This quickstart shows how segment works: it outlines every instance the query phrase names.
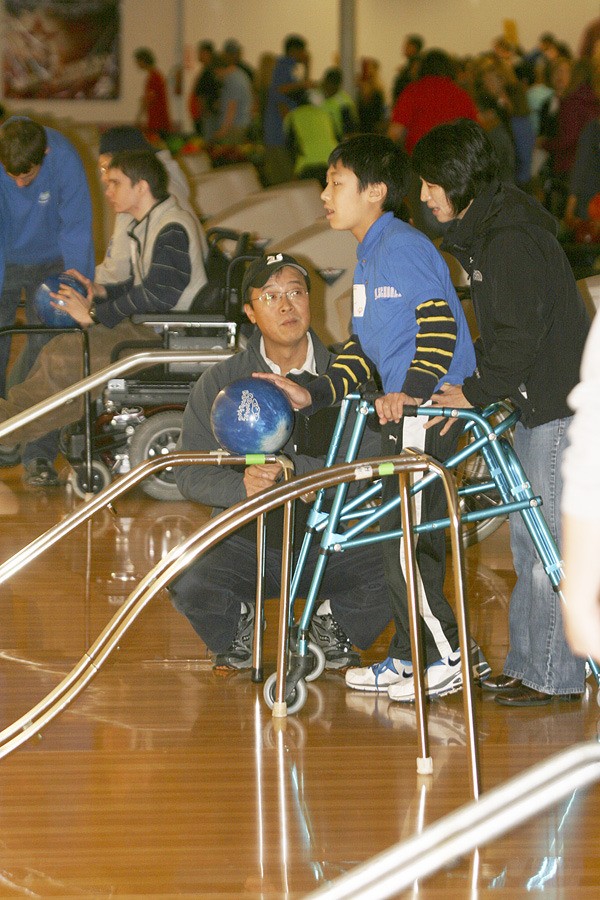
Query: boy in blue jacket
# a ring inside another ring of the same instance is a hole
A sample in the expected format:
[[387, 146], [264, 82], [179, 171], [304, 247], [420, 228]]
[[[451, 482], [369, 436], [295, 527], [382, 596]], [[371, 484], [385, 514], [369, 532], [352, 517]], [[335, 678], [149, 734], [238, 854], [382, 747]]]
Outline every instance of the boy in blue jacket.
[[[409, 179], [409, 162], [403, 151], [388, 137], [367, 134], [353, 137], [341, 143], [330, 156], [326, 187], [321, 195], [331, 228], [351, 231], [358, 242], [353, 294], [353, 333], [332, 366], [306, 389], [278, 376], [266, 376], [285, 389], [294, 406], [307, 414], [334, 403], [378, 372], [385, 394], [375, 402], [381, 424], [383, 453], [395, 456], [405, 446], [415, 447], [443, 461], [455, 450], [459, 429], [425, 428], [425, 418], [403, 418], [403, 404], [423, 404], [445, 380], [460, 384], [475, 368], [475, 355], [468, 327], [444, 260], [428, 238], [401, 219]], [[443, 591], [446, 552], [444, 532], [434, 531], [419, 535], [416, 552], [420, 576], [418, 585], [426, 658], [425, 688], [428, 696], [442, 696], [462, 689], [462, 680], [456, 619]], [[345, 674], [348, 687], [365, 691], [387, 691], [391, 699], [410, 703], [415, 697], [410, 645], [407, 598], [400, 542], [387, 540], [383, 544], [387, 582], [397, 628], [386, 660], [368, 667], [351, 669]], [[417, 518], [426, 522], [447, 514], [443, 487], [438, 480], [418, 496]], [[473, 665], [476, 678], [491, 672], [478, 647], [473, 647]], [[398, 507], [382, 522], [386, 532], [401, 527]], [[384, 480], [384, 502], [399, 490], [393, 478]]]

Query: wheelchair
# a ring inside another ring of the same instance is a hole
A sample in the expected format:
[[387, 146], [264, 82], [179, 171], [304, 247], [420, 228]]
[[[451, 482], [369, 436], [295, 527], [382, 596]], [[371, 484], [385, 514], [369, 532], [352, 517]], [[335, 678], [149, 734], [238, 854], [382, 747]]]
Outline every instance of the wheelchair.
[[[205, 367], [199, 364], [179, 362], [155, 366], [140, 373], [109, 380], [100, 399], [93, 401], [90, 422], [85, 418], [62, 429], [59, 448], [72, 467], [68, 480], [76, 496], [83, 498], [104, 488], [116, 477], [125, 473], [144, 460], [172, 452], [175, 448], [181, 432], [183, 412], [192, 388]], [[113, 349], [111, 362], [116, 362], [125, 351], [157, 349], [176, 350], [220, 350], [234, 354], [246, 339], [240, 290], [245, 265], [262, 252], [252, 242], [249, 234], [216, 227], [208, 230], [207, 283], [194, 300], [190, 311], [131, 316], [134, 323], [149, 326], [156, 334], [155, 340], [120, 344]], [[167, 469], [147, 479], [141, 487], [144, 492], [156, 500], [181, 500], [171, 469]], [[89, 444], [92, 452], [91, 486], [83, 461]], [[227, 252], [222, 248], [224, 243], [233, 248]]]

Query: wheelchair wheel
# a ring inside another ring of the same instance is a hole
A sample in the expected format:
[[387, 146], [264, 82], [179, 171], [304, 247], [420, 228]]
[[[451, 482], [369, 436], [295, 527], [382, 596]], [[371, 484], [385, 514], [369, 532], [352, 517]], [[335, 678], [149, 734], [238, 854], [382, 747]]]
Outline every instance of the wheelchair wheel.
[[[490, 476], [485, 462], [480, 453], [476, 453], [466, 459], [456, 468], [455, 473], [457, 488], [476, 486], [490, 481]], [[463, 529], [463, 545], [467, 547], [472, 546], [495, 532], [507, 519], [507, 514], [464, 524]], [[502, 501], [498, 491], [494, 489], [483, 489], [479, 492], [460, 497], [460, 506], [461, 514], [482, 509], [487, 509], [500, 505]], [[472, 434], [468, 433], [463, 437], [459, 447], [464, 447], [473, 440]], [[504, 432], [503, 437], [512, 444], [513, 440], [512, 429]], [[508, 412], [502, 411], [497, 414], [496, 424], [507, 416]]]
[[[174, 451], [181, 432], [183, 412], [178, 410], [171, 410], [157, 413], [149, 417], [136, 428], [132, 435], [129, 447], [130, 466], [134, 467], [144, 461], [168, 454]], [[152, 498], [162, 500], [176, 500], [183, 499], [177, 487], [172, 469], [165, 469], [160, 472], [147, 477], [141, 484], [142, 490]]]
[[[307, 699], [308, 691], [304, 680], [300, 679], [296, 684], [291, 692], [286, 696], [285, 700], [288, 714], [292, 715], [302, 709]], [[265, 701], [271, 710], [274, 706], [276, 689], [277, 672], [273, 672], [264, 683], [263, 694]]]
[[92, 485], [90, 486], [87, 482], [85, 466], [81, 464], [74, 466], [68, 477], [68, 483], [77, 497], [84, 499], [91, 494], [97, 494], [111, 483], [112, 479], [111, 473], [107, 466], [99, 460], [95, 459], [92, 462]]

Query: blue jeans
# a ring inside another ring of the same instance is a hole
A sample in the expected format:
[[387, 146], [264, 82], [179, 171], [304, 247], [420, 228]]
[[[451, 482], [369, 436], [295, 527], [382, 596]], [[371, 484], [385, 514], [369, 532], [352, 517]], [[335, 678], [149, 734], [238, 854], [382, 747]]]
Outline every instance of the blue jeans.
[[[519, 513], [510, 516], [511, 546], [517, 581], [511, 597], [509, 615], [509, 629], [510, 647], [504, 666], [505, 674], [519, 678], [529, 687], [551, 694], [577, 693], [583, 691], [585, 680], [585, 661], [572, 655], [565, 639], [560, 598], [553, 589]], [[542, 497], [542, 512], [556, 543], [560, 548], [561, 502], [562, 484], [561, 467], [563, 454], [567, 445], [567, 431], [572, 418], [563, 418], [529, 429], [518, 423], [515, 429], [514, 446], [534, 493]]]

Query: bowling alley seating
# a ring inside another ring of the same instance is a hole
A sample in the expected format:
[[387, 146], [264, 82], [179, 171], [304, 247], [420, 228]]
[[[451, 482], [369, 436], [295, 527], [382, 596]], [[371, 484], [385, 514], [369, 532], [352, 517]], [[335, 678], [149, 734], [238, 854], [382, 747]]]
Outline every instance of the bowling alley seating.
[[216, 227], [249, 233], [255, 245], [266, 250], [297, 231], [313, 224], [323, 216], [323, 205], [320, 198], [321, 188], [317, 180], [296, 180], [265, 189], [250, 195], [229, 207], [206, 222], [206, 228]]
[[212, 171], [212, 164], [209, 155], [205, 152], [201, 152], [185, 154], [181, 152], [177, 157], [177, 161], [185, 173], [191, 184], [200, 176], [204, 175]]
[[262, 186], [255, 166], [251, 163], [240, 163], [214, 169], [202, 175], [197, 176], [194, 181], [194, 201], [203, 221], [214, 217], [227, 208], [250, 194], [261, 190]]

